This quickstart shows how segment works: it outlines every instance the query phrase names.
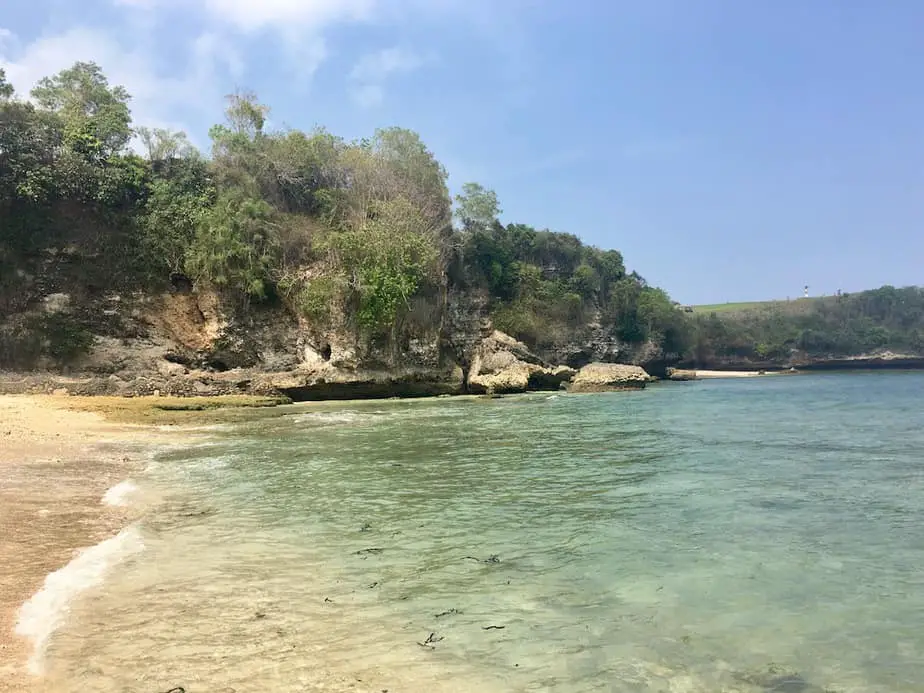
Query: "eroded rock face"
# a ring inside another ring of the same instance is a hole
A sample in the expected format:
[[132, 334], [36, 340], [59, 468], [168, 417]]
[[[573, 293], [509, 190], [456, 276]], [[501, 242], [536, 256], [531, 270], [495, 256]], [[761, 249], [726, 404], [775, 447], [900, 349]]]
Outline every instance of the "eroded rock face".
[[257, 394], [284, 395], [295, 401], [305, 401], [437, 396], [463, 394], [463, 371], [456, 367], [440, 371], [428, 370], [346, 370], [327, 365], [318, 368], [293, 370], [288, 372], [255, 374], [247, 389]]
[[503, 394], [525, 392], [529, 390], [557, 390], [575, 374], [574, 370], [567, 367], [552, 367], [530, 351], [527, 346], [504, 333], [495, 330], [479, 344], [470, 365], [467, 383], [468, 392], [475, 394]]
[[569, 388], [569, 392], [601, 392], [644, 388], [651, 379], [647, 372], [639, 366], [603, 363], [592, 363], [580, 369], [574, 377]]

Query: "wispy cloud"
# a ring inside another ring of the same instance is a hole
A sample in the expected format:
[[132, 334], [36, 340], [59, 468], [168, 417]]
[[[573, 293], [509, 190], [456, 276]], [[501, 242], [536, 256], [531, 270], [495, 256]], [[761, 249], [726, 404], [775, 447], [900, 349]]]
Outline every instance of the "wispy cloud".
[[405, 48], [395, 46], [362, 56], [351, 70], [349, 77], [351, 83], [350, 92], [355, 102], [362, 107], [372, 107], [381, 103], [384, 99], [386, 81], [395, 74], [410, 72], [419, 68], [425, 62], [420, 56]]
[[178, 9], [195, 12], [204, 12], [217, 23], [229, 25], [243, 32], [251, 32], [268, 28], [274, 28], [287, 31], [297, 26], [300, 30], [317, 29], [343, 21], [357, 21], [370, 18], [377, 5], [378, 0], [160, 0], [113, 0], [114, 5], [148, 10], [157, 9]]
[[7, 38], [0, 43], [0, 64], [21, 97], [26, 97], [34, 85], [43, 77], [52, 75], [72, 65], [76, 61], [93, 61], [100, 65], [111, 84], [124, 86], [132, 96], [132, 111], [136, 124], [179, 128], [184, 127], [178, 116], [179, 112], [199, 109], [211, 112], [220, 101], [221, 92], [218, 86], [226, 75], [234, 76], [242, 67], [242, 58], [216, 35], [206, 32], [192, 39], [188, 45], [185, 68], [171, 75], [164, 75], [155, 69], [156, 62], [143, 41], [128, 36], [123, 40], [116, 39], [113, 33], [85, 27], [75, 27], [59, 34], [42, 36], [30, 42], [24, 42], [8, 30], [0, 28], [0, 35]]

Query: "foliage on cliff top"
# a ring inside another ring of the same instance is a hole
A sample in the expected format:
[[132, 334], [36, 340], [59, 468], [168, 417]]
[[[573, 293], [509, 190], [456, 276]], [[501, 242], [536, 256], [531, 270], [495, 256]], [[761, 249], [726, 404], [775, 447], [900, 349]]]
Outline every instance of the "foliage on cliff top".
[[[0, 260], [12, 267], [39, 271], [47, 253], [67, 248], [81, 259], [84, 276], [92, 276], [96, 288], [155, 288], [180, 275], [218, 289], [242, 303], [280, 302], [313, 321], [345, 324], [366, 335], [394, 340], [409, 315], [414, 297], [439, 296], [456, 285], [487, 292], [491, 311], [501, 326], [534, 345], [551, 345], [592, 320], [611, 326], [627, 342], [662, 338], [673, 315], [667, 297], [626, 271], [621, 254], [584, 246], [576, 236], [499, 223], [497, 194], [476, 183], [465, 184], [453, 207], [447, 187], [447, 172], [415, 132], [400, 128], [379, 129], [367, 139], [347, 141], [322, 128], [309, 132], [267, 129], [268, 108], [247, 91], [228, 96], [225, 121], [210, 129], [211, 151], [207, 157], [194, 149], [184, 133], [161, 129], [132, 128], [129, 93], [109, 83], [97, 64], [77, 62], [73, 67], [38, 82], [29, 102], [17, 100], [8, 84], [0, 77], [0, 217], [3, 223]], [[16, 279], [5, 271], [4, 297], [13, 296]], [[127, 147], [134, 136], [147, 156], [137, 156]]]

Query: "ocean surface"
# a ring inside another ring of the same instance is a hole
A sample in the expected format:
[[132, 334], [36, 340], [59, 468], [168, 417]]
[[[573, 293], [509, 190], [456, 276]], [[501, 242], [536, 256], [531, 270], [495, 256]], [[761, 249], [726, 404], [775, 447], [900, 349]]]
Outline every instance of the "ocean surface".
[[189, 693], [293, 691], [542, 691], [852, 693], [924, 691], [924, 373], [853, 373], [663, 384], [638, 392], [586, 395], [540, 393], [499, 399], [468, 398], [295, 405], [211, 430], [193, 446], [161, 451], [144, 471], [111, 491], [105, 502], [138, 505], [140, 518], [120, 534], [79, 557], [32, 604], [25, 625], [40, 643], [33, 665], [52, 691], [161, 693], [180, 685]]

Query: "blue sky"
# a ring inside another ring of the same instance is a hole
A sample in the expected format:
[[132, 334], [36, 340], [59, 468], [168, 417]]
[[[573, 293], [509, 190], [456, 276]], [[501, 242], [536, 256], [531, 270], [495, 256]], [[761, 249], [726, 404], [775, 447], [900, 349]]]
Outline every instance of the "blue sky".
[[646, 0], [102, 0], [7, 0], [0, 15], [0, 64], [20, 91], [77, 60], [97, 60], [111, 79], [133, 93], [136, 123], [180, 127], [206, 147], [208, 126], [221, 118], [222, 96], [238, 87], [253, 89], [272, 109], [272, 124], [309, 128], [319, 123], [348, 138], [370, 134], [378, 126], [399, 125], [417, 130], [449, 170], [452, 189], [471, 179], [497, 190], [506, 220], [575, 233], [587, 242], [622, 250], [630, 267], [686, 304], [796, 296], [807, 282], [813, 294], [924, 282], [924, 94], [919, 85], [924, 56], [924, 4], [917, 0]]

